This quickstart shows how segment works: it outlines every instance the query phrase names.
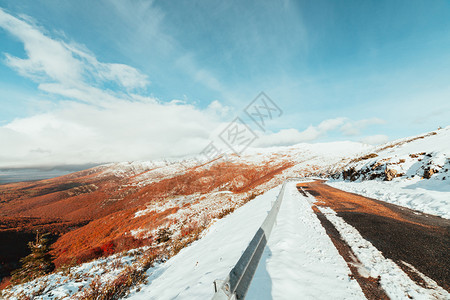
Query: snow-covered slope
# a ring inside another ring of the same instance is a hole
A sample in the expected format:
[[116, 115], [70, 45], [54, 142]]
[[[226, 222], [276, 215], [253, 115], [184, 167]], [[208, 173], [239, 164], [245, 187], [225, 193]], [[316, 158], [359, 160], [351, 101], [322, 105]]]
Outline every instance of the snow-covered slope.
[[341, 179], [354, 181], [357, 180], [363, 180], [380, 179], [389, 181], [397, 177], [408, 178], [412, 178], [416, 177], [437, 180], [442, 180], [449, 179], [450, 169], [450, 126], [439, 130], [409, 138], [402, 139], [379, 146], [362, 156], [356, 158], [348, 164], [341, 174], [337, 174]]
[[334, 180], [329, 181], [329, 185], [348, 191], [403, 206], [420, 211], [444, 217], [450, 220], [450, 126], [433, 132], [399, 140], [382, 145], [353, 160], [341, 172], [334, 175]]
[[[363, 299], [364, 295], [356, 281], [349, 278], [349, 270], [345, 262], [325, 233], [308, 202], [302, 199], [295, 187], [295, 183], [289, 183], [286, 189], [285, 196], [277, 220], [278, 220], [270, 241], [263, 255], [262, 260], [248, 293], [247, 299], [293, 299], [300, 297], [315, 299]], [[145, 287], [132, 295], [129, 299], [211, 299], [214, 293], [213, 284], [214, 279], [222, 279], [226, 277], [261, 224], [278, 192], [280, 187], [277, 187], [256, 198], [245, 206], [240, 208], [234, 213], [214, 223], [207, 231], [202, 239], [196, 242], [165, 263], [148, 270], [149, 282]]]
[[[86, 252], [107, 249], [99, 256], [109, 256], [54, 273], [23, 285], [19, 285], [6, 290], [7, 298], [18, 299], [29, 296], [39, 299], [75, 299], [94, 294], [95, 290], [110, 291], [123, 284], [127, 274], [138, 274], [132, 285], [132, 297], [137, 299], [208, 298], [213, 294], [213, 280], [224, 278], [240, 256], [268, 211], [281, 183], [288, 177], [317, 176], [325, 177], [334, 174], [336, 178], [328, 184], [347, 190], [445, 217], [450, 218], [449, 158], [450, 152], [450, 127], [431, 133], [396, 141], [376, 147], [352, 142], [308, 144], [260, 149], [249, 148], [241, 157], [229, 153], [227, 161], [220, 159], [201, 163], [197, 160], [112, 163], [47, 181], [32, 186], [12, 185], [11, 199], [26, 189], [40, 189], [39, 201], [46, 200], [43, 191], [56, 191], [45, 205], [76, 204], [76, 211], [67, 206], [69, 214], [87, 212], [97, 213], [100, 217], [80, 228], [62, 235], [54, 246], [63, 259], [78, 257], [80, 246]], [[316, 298], [328, 299], [339, 292], [339, 298], [361, 298], [360, 288], [348, 275], [348, 269], [308, 206], [296, 198], [298, 194], [292, 186], [280, 212], [278, 224], [263, 258], [263, 269], [259, 269], [249, 296], [260, 299], [263, 295], [257, 291], [265, 291], [277, 298], [298, 293]], [[37, 215], [48, 209], [33, 205], [30, 211]], [[59, 191], [58, 187], [80, 182], [76, 187]], [[59, 213], [64, 217], [66, 211], [53, 209], [52, 213]], [[317, 264], [326, 269], [325, 274], [317, 269]], [[303, 264], [306, 258], [314, 264]], [[114, 254], [131, 248], [138, 249]], [[26, 198], [21, 203], [33, 200]], [[53, 199], [62, 200], [53, 204]], [[156, 264], [145, 272], [152, 263]]]
[[56, 233], [61, 236], [53, 245], [56, 264], [58, 268], [73, 262], [81, 263], [138, 247], [147, 246], [160, 255], [170, 256], [179, 248], [195, 239], [204, 228], [208, 228], [213, 220], [222, 218], [255, 197], [277, 186], [287, 177], [326, 174], [330, 172], [330, 166], [342, 166], [354, 156], [367, 150], [367, 145], [350, 142], [340, 142], [325, 144], [304, 144], [266, 149], [250, 149], [240, 156], [229, 153], [228, 160], [218, 159], [200, 162], [196, 159], [185, 159], [181, 161], [122, 162], [108, 164], [56, 178], [30, 183], [17, 183], [0, 186], [0, 208], [10, 224], [23, 223], [26, 230], [40, 229], [26, 221], [21, 221], [22, 216], [30, 216], [51, 224], [50, 230], [65, 229]]

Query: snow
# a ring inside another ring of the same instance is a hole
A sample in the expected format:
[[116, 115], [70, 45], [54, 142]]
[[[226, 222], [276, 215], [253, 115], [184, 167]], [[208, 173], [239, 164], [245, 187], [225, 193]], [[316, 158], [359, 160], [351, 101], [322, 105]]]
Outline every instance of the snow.
[[[371, 277], [377, 278], [380, 275], [380, 284], [388, 296], [392, 299], [449, 299], [450, 295], [448, 292], [435, 284], [432, 289], [427, 289], [418, 285], [409, 278], [407, 274], [402, 271], [392, 260], [386, 259], [380, 251], [372, 245], [369, 241], [365, 240], [355, 228], [348, 224], [331, 209], [326, 207], [318, 207], [321, 211], [339, 232], [342, 237], [351, 248], [359, 260], [369, 272]], [[435, 282], [421, 273], [422, 278], [427, 282]]]
[[312, 209], [308, 201], [296, 189], [294, 181], [286, 184], [285, 196], [281, 205], [276, 224], [273, 230], [251, 285], [246, 299], [366, 299], [356, 280], [349, 278], [350, 270], [345, 261], [339, 254]]
[[20, 285], [12, 286], [10, 289], [2, 291], [7, 294], [0, 294], [0, 298], [5, 295], [5, 299], [15, 300], [24, 299], [40, 299], [44, 300], [57, 299], [68, 299], [84, 288], [88, 287], [93, 280], [99, 275], [102, 282], [107, 282], [115, 279], [126, 267], [131, 265], [137, 260], [137, 256], [132, 254], [137, 250], [132, 250], [124, 255], [118, 254], [85, 263], [66, 271], [56, 272]]
[[298, 171], [308, 169], [309, 173], [315, 168], [322, 169], [323, 172], [331, 167], [335, 167], [344, 163], [350, 161], [350, 157], [358, 156], [374, 148], [373, 146], [349, 141], [340, 141], [342, 142], [319, 143], [311, 144], [303, 143], [287, 147], [255, 148], [249, 148], [241, 155], [240, 160], [247, 163], [254, 164], [260, 164], [267, 161], [286, 160], [297, 164], [290, 171]]
[[[430, 288], [438, 290], [442, 292], [442, 288], [433, 280], [419, 271], [412, 265], [404, 261], [401, 261], [401, 263], [408, 267], [408, 268], [419, 276], [425, 283]], [[444, 294], [445, 296], [445, 292], [441, 294]], [[448, 297], [448, 294], [447, 295]]]
[[398, 205], [422, 212], [439, 216], [450, 219], [450, 180], [441, 181], [430, 179], [429, 180], [416, 178], [412, 179], [399, 179], [392, 181], [378, 181], [374, 180], [357, 182], [335, 181], [332, 180], [327, 182], [328, 185], [345, 191], [380, 200]]
[[[450, 127], [433, 132], [410, 138], [402, 139], [379, 146], [366, 154], [370, 153], [373, 157], [363, 159], [361, 157], [353, 163], [346, 167], [347, 171], [351, 167], [360, 172], [358, 180], [365, 179], [369, 179], [371, 175], [377, 174], [381, 176], [387, 168], [397, 171], [396, 176], [406, 178], [425, 177], [425, 171], [431, 169], [436, 172], [430, 178], [436, 180], [443, 180], [450, 175]], [[448, 181], [442, 184], [449, 185]]]
[[[448, 153], [450, 150], [450, 126], [446, 126], [448, 127], [435, 131], [436, 134], [417, 139], [413, 141], [405, 143], [401, 145], [394, 148], [389, 148], [383, 151], [381, 155], [383, 157], [389, 157], [390, 153], [394, 153], [398, 155], [408, 155], [413, 153], [417, 153], [419, 149], [421, 153], [422, 152], [444, 152]], [[398, 143], [403, 141], [407, 141], [416, 137], [414, 137], [397, 140], [377, 148], [383, 148], [387, 145]], [[423, 136], [426, 134], [422, 134], [417, 136], [418, 137]]]
[[164, 263], [151, 268], [147, 271], [149, 283], [138, 292], [131, 295], [129, 299], [207, 299], [212, 298], [214, 291], [213, 282], [217, 279], [224, 279], [235, 264], [262, 223], [271, 207], [271, 203], [276, 197], [280, 187], [276, 187], [239, 208], [233, 213], [215, 222], [207, 231], [202, 238], [182, 250], [175, 256]]
[[[368, 159], [360, 159], [346, 167], [347, 171], [353, 167], [358, 173], [356, 180], [351, 182], [339, 180], [331, 180], [327, 182], [330, 186], [354, 193], [399, 205], [422, 212], [439, 216], [450, 219], [450, 126], [430, 133], [402, 139], [382, 145], [369, 152], [376, 155]], [[386, 169], [395, 170], [397, 177], [389, 181], [383, 181]], [[427, 170], [433, 170], [434, 174], [426, 176]], [[378, 177], [373, 180], [367, 180], [373, 177]]]
[[[222, 219], [216, 220], [202, 233], [202, 237], [165, 262], [157, 264], [147, 271], [148, 281], [139, 291], [133, 290], [130, 299], [210, 299], [214, 294], [213, 282], [217, 279], [225, 279], [262, 223], [279, 191], [281, 186], [274, 187], [288, 177], [310, 174], [330, 173], [347, 165], [351, 158], [370, 153], [378, 153], [376, 157], [354, 163], [359, 170], [379, 161], [405, 175], [390, 182], [376, 180], [349, 182], [332, 180], [327, 184], [337, 188], [450, 219], [450, 126], [432, 135], [412, 141], [408, 138], [377, 147], [351, 142], [341, 142], [321, 144], [300, 144], [288, 147], [277, 147], [262, 149], [251, 148], [239, 157], [231, 155], [232, 161], [258, 166], [268, 163], [293, 162], [294, 166], [245, 194], [234, 194], [228, 191], [215, 190], [203, 195], [196, 194], [169, 198], [162, 204], [149, 203], [142, 209], [136, 211], [134, 217], [139, 218], [174, 207], [181, 207], [178, 211], [169, 217], [174, 221], [170, 228], [174, 233], [179, 233], [179, 223], [201, 221], [203, 214], [213, 216], [224, 209], [234, 207], [254, 192], [265, 192]], [[365, 299], [357, 282], [349, 277], [350, 271], [345, 261], [339, 254], [311, 208], [312, 198], [303, 197], [295, 188], [295, 182], [287, 183], [284, 197], [277, 220], [246, 299]], [[423, 274], [419, 274], [435, 291], [428, 290], [418, 286], [393, 262], [387, 259], [352, 227], [346, 223], [331, 210], [323, 209], [327, 217], [336, 227], [363, 265], [357, 266], [362, 276], [381, 277], [381, 285], [393, 299], [413, 296], [419, 299], [434, 296], [444, 298], [450, 296]], [[19, 299], [24, 295], [45, 287], [38, 299], [67, 299], [90, 284], [96, 276], [101, 276], [102, 281], [111, 281], [127, 266], [137, 261], [133, 255], [123, 254], [93, 261], [74, 268], [69, 275], [58, 272], [10, 289], [9, 299]], [[181, 162], [170, 162], [166, 161], [114, 163], [97, 167], [99, 177], [111, 175], [129, 180], [122, 180], [126, 185], [140, 187], [181, 174], [199, 163], [192, 158]], [[145, 237], [152, 233], [146, 227], [131, 229], [130, 234], [137, 237]], [[431, 167], [440, 170], [428, 180], [422, 179], [424, 169]], [[113, 267], [115, 260], [122, 260], [120, 267]], [[206, 197], [204, 201], [194, 202], [199, 196]], [[415, 273], [414, 266], [408, 266]]]
[[[329, 239], [306, 199], [297, 192], [294, 183], [288, 183], [277, 221], [246, 299], [295, 299], [299, 297], [321, 299], [365, 299], [357, 282], [349, 278], [350, 270]], [[183, 250], [177, 255], [166, 262], [148, 270], [148, 284], [137, 293], [133, 294], [129, 299], [210, 299], [213, 295], [213, 280], [218, 279], [225, 279], [241, 255], [266, 216], [280, 188], [279, 186], [256, 198], [223, 219], [216, 221], [202, 238]]]

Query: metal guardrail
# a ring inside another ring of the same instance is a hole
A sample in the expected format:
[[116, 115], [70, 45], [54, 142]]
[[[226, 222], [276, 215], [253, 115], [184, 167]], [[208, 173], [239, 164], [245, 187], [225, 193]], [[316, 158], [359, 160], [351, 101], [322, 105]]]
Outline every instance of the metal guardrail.
[[254, 275], [270, 235], [283, 199], [284, 192], [286, 183], [291, 179], [287, 179], [283, 184], [275, 202], [265, 220], [252, 239], [250, 243], [235, 266], [230, 272], [226, 280], [218, 280], [214, 281], [215, 293], [212, 300], [219, 300], [244, 299]]

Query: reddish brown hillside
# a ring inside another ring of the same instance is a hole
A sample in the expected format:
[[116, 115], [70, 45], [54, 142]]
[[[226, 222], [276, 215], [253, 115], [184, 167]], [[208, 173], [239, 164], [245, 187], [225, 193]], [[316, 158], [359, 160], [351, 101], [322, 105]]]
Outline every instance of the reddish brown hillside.
[[[145, 209], [147, 204], [166, 205], [166, 200], [179, 196], [199, 195], [196, 200], [196, 204], [201, 206], [202, 202], [219, 211], [223, 208], [221, 203], [212, 202], [208, 194], [215, 190], [222, 190], [237, 193], [244, 193], [250, 188], [268, 181], [275, 175], [291, 165], [290, 164], [257, 166], [252, 166], [241, 164], [233, 164], [221, 163], [206, 169], [196, 169], [177, 176], [156, 182], [134, 192], [119, 200], [112, 206], [119, 211], [96, 220], [77, 230], [68, 233], [61, 237], [54, 246], [57, 257], [56, 263], [60, 264], [68, 261], [75, 257], [77, 261], [81, 261], [110, 252], [120, 251], [145, 244], [151, 244], [155, 237], [151, 235], [143, 239], [131, 236], [130, 231], [142, 228], [149, 232], [161, 226], [168, 226], [179, 221], [177, 216], [173, 216], [183, 205], [185, 210], [189, 211], [190, 203], [183, 203], [158, 212], [154, 211], [135, 218], [135, 213], [141, 209]], [[203, 211], [196, 211], [192, 210], [193, 218], [197, 217]], [[206, 218], [214, 217], [212, 210]]]
[[[140, 170], [128, 169], [122, 172], [111, 172], [104, 166], [52, 179], [34, 182], [0, 185], [0, 219], [2, 232], [11, 234], [22, 235], [23, 242], [3, 251], [23, 254], [18, 248], [26, 249], [27, 238], [34, 230], [49, 231], [60, 236], [54, 245], [55, 263], [58, 265], [74, 261], [81, 262], [100, 256], [155, 242], [155, 229], [163, 227], [174, 227], [183, 230], [197, 226], [200, 219], [208, 220], [223, 213], [223, 209], [233, 209], [248, 198], [247, 191], [265, 183], [293, 164], [287, 162], [265, 163], [258, 166], [240, 163], [222, 162], [189, 169], [178, 167], [174, 171], [163, 167]], [[136, 212], [145, 210], [150, 205], [157, 208], [141, 215]], [[11, 256], [3, 253], [4, 258], [11, 262]], [[227, 194], [214, 196], [221, 191], [235, 195]], [[173, 199], [178, 199], [176, 204]]]
[[74, 262], [82, 262], [93, 258], [144, 245], [150, 245], [155, 249], [170, 249], [175, 252], [188, 242], [194, 240], [202, 230], [208, 226], [213, 218], [221, 218], [257, 195], [281, 183], [284, 177], [326, 173], [346, 164], [352, 154], [359, 153], [365, 146], [353, 143], [335, 143], [332, 151], [323, 150], [323, 145], [302, 144], [295, 146], [270, 149], [250, 150], [243, 156], [230, 155], [230, 161], [216, 160], [201, 164], [191, 159], [181, 162], [152, 161], [144, 162], [124, 162], [105, 165], [48, 180], [0, 185], [0, 240], [4, 246], [0, 248], [0, 277], [7, 275], [17, 264], [19, 258], [27, 254], [27, 242], [33, 238], [35, 230], [52, 232], [57, 241], [53, 245], [56, 265]]

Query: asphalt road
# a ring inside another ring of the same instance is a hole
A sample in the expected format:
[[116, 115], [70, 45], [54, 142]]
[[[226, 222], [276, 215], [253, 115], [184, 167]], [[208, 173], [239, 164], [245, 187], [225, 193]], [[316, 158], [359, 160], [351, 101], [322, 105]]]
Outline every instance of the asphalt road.
[[[363, 237], [370, 242], [387, 257], [395, 261], [417, 284], [426, 285], [419, 276], [408, 268], [402, 261], [412, 265], [418, 270], [435, 281], [439, 285], [450, 292], [450, 220], [435, 216], [422, 213], [400, 206], [342, 191], [329, 186], [320, 181], [302, 183], [298, 185], [317, 199], [316, 205], [330, 207], [349, 224], [356, 228]], [[331, 224], [327, 224], [320, 215], [319, 211], [315, 209], [328, 234], [332, 234]]]

